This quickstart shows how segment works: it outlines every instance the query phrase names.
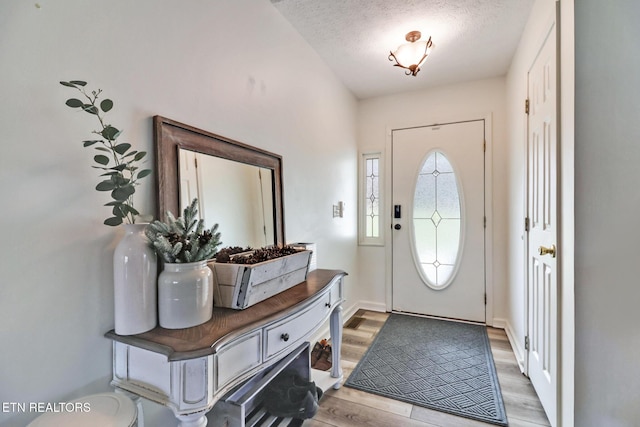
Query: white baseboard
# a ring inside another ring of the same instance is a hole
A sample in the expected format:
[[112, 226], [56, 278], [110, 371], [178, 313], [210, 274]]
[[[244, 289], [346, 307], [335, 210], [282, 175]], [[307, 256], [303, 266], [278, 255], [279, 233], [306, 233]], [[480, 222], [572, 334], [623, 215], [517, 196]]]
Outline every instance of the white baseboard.
[[356, 306], [356, 311], [355, 309], [354, 314], [359, 309], [381, 312], [386, 312], [386, 304], [384, 303], [380, 303], [369, 301], [363, 301], [361, 300], [356, 302], [357, 303], [353, 305]]
[[357, 303], [355, 303], [350, 306], [346, 307], [343, 304], [343, 325], [357, 312], [360, 307]]
[[505, 331], [514, 353], [518, 365], [521, 372], [525, 372], [524, 365], [525, 361], [525, 357], [524, 349], [521, 344], [522, 340], [517, 339], [512, 327], [508, 321], [505, 321]]
[[506, 329], [506, 325], [507, 323], [506, 319], [498, 318], [494, 318], [490, 324], [488, 321], [487, 325], [495, 328], [504, 329], [502, 330]]
[[[344, 325], [357, 311], [361, 309], [373, 311], [384, 312], [386, 311], [386, 307], [384, 303], [377, 303], [369, 301], [356, 301], [355, 303], [347, 307], [343, 303], [343, 316], [342, 320]], [[330, 336], [329, 329], [329, 325], [328, 323], [318, 330], [310, 339], [311, 347], [317, 341]]]

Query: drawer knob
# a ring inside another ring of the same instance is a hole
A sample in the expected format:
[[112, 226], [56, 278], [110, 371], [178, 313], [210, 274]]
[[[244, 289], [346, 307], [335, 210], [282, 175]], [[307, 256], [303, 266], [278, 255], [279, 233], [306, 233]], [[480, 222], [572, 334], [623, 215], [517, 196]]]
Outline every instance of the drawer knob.
[[325, 304], [326, 307], [331, 307], [331, 303], [328, 302], [326, 303]]
[[289, 335], [288, 333], [284, 333], [281, 335], [281, 339], [286, 342], [289, 340]]

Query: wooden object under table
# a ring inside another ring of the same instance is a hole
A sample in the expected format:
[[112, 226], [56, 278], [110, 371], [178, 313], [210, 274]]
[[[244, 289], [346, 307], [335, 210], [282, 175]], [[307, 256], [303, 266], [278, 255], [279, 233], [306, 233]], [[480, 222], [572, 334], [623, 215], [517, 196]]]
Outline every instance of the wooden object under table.
[[323, 389], [340, 387], [342, 378], [340, 363], [342, 332], [343, 279], [346, 273], [340, 270], [318, 270], [308, 272], [306, 281], [244, 310], [215, 307], [210, 321], [192, 328], [173, 330], [158, 328], [139, 335], [121, 336], [110, 330], [105, 336], [113, 340], [113, 386], [171, 408], [182, 427], [204, 427], [207, 423], [206, 414], [223, 395], [247, 379], [282, 360], [302, 343], [308, 340], [329, 318], [332, 347], [332, 368], [330, 372], [313, 371], [313, 380]]

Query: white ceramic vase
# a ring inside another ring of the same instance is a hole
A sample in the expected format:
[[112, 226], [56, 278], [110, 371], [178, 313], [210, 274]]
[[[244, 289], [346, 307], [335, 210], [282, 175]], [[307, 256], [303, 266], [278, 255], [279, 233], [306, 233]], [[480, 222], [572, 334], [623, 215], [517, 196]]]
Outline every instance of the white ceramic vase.
[[125, 234], [117, 246], [114, 253], [114, 286], [115, 332], [120, 335], [131, 335], [146, 332], [156, 327], [157, 323], [157, 256], [144, 233], [147, 224], [124, 224]]
[[159, 322], [161, 327], [169, 329], [178, 329], [196, 326], [206, 322], [211, 319], [213, 312], [213, 277], [206, 260], [192, 263], [165, 263], [164, 268], [158, 278], [158, 300]]

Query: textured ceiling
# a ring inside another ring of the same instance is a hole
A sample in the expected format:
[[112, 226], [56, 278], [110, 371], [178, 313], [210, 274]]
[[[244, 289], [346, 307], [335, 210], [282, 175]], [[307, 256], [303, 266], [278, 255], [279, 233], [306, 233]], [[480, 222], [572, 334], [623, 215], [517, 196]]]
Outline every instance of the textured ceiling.
[[[333, 70], [349, 89], [360, 99], [440, 85], [505, 75], [507, 71], [530, 12], [534, 0], [271, 0], [272, 3]], [[405, 41], [405, 34], [413, 30], [421, 31], [424, 40], [431, 36], [435, 47], [417, 76], [406, 76], [403, 69], [396, 67], [388, 60], [389, 52]]]

